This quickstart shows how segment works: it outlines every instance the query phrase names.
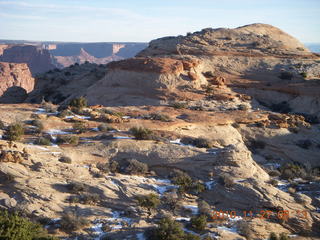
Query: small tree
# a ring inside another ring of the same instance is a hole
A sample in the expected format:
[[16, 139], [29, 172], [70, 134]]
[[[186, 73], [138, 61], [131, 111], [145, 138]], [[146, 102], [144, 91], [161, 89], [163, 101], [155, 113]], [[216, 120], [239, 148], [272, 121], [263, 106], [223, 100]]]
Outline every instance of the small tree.
[[81, 110], [82, 109], [86, 107], [87, 107], [87, 101], [85, 97], [81, 96], [82, 97], [72, 99], [69, 104], [70, 107]]
[[191, 218], [190, 223], [190, 227], [195, 230], [200, 232], [204, 230], [205, 230], [207, 223], [207, 217], [205, 215], [201, 215], [199, 216], [195, 216]]
[[158, 207], [160, 203], [160, 200], [158, 195], [151, 193], [152, 194], [141, 196], [137, 196], [137, 200], [139, 205], [142, 207], [146, 208], [150, 211], [152, 209], [154, 209]]
[[148, 140], [152, 139], [153, 135], [153, 132], [150, 130], [146, 128], [140, 127], [134, 127], [130, 129], [130, 131], [134, 137], [138, 140]]
[[24, 133], [24, 128], [22, 124], [20, 123], [14, 123], [16, 124], [11, 124], [8, 128], [6, 132], [6, 137], [7, 135], [8, 140], [12, 141], [16, 141], [21, 139], [21, 138]]

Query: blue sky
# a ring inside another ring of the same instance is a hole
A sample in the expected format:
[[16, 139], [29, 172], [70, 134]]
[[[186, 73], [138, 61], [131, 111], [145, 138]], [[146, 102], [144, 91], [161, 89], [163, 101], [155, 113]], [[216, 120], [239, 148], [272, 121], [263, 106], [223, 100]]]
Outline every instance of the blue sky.
[[320, 42], [320, 0], [111, 0], [20, 0], [0, 0], [0, 39], [48, 40], [53, 41], [74, 41], [81, 42], [136, 41], [145, 42], [164, 36], [184, 34], [210, 27], [226, 27], [230, 28], [257, 22], [271, 24], [280, 28], [304, 42]]

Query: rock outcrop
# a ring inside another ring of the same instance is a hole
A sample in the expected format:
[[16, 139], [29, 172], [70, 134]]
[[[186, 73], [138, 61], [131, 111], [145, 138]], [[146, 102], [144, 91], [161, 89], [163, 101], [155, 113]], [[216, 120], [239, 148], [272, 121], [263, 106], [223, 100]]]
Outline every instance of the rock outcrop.
[[[31, 74], [27, 64], [23, 64], [0, 62], [0, 102], [23, 102], [27, 96], [26, 94], [32, 91], [34, 87], [35, 81]], [[6, 96], [2, 96], [13, 87], [19, 87], [23, 91], [15, 91], [14, 89], [15, 94], [10, 94]], [[10, 98], [7, 97], [10, 95]]]
[[48, 50], [43, 49], [39, 47], [31, 45], [9, 45], [4, 48], [2, 55], [0, 55], [0, 61], [4, 62], [21, 63], [26, 63], [33, 75], [40, 73], [45, 72], [56, 67], [52, 64], [52, 58]]

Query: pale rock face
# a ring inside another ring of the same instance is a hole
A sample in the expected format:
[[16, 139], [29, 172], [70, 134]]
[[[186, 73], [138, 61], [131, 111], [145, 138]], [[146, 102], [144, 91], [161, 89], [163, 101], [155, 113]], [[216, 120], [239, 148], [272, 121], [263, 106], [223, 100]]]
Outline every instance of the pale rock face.
[[[27, 65], [28, 64], [21, 64], [0, 62], [0, 96], [2, 96], [9, 88], [14, 87], [20, 87], [24, 89], [28, 93], [33, 90], [35, 82], [34, 78], [31, 75], [31, 73]], [[24, 99], [21, 100], [24, 101]]]

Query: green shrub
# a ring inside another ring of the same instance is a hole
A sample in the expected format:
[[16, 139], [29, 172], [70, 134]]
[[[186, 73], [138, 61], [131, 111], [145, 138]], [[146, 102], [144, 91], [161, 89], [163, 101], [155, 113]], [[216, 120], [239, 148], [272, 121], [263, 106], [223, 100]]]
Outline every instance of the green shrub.
[[220, 179], [222, 183], [225, 187], [230, 188], [234, 185], [234, 181], [229, 175], [225, 174], [221, 176], [220, 175]]
[[63, 156], [59, 158], [59, 161], [65, 163], [71, 164], [72, 163], [72, 159], [70, 157], [66, 156]]
[[271, 234], [270, 232], [269, 240], [279, 240], [277, 235], [275, 234], [277, 233], [272, 232]]
[[87, 128], [87, 126], [84, 122], [78, 121], [74, 123], [73, 126], [73, 130], [77, 133], [82, 133], [86, 132]]
[[149, 140], [153, 139], [153, 132], [150, 130], [146, 128], [140, 127], [134, 127], [130, 129], [131, 134], [138, 140]]
[[85, 97], [78, 97], [80, 98], [75, 98], [70, 101], [69, 106], [72, 108], [78, 109], [82, 109], [86, 107], [87, 107], [87, 101]]
[[183, 231], [182, 226], [181, 224], [169, 218], [164, 218], [160, 220], [160, 221], [157, 228], [153, 229], [150, 230], [145, 233], [146, 238], [149, 240], [200, 240], [200, 237], [191, 234], [187, 234]]
[[280, 169], [281, 175], [280, 177], [287, 180], [297, 178], [304, 178], [308, 175], [307, 174], [304, 168], [298, 165], [290, 163], [283, 165]]
[[65, 118], [67, 116], [72, 115], [72, 112], [69, 110], [66, 109], [62, 110], [60, 113], [59, 111], [58, 117], [63, 118]]
[[205, 187], [203, 183], [199, 181], [195, 181], [192, 185], [191, 190], [192, 193], [197, 195], [198, 194], [204, 191], [205, 189]]
[[67, 183], [67, 188], [71, 193], [78, 194], [82, 192], [88, 192], [89, 188], [89, 186], [83, 183], [77, 182], [72, 182], [68, 184]]
[[210, 205], [205, 201], [203, 200], [199, 202], [198, 205], [199, 213], [202, 215], [204, 215], [208, 217], [208, 218], [212, 217], [212, 211]]
[[96, 166], [101, 172], [106, 173], [115, 173], [119, 172], [119, 167], [120, 169], [118, 162], [113, 160], [110, 161], [106, 163], [98, 163]]
[[285, 233], [281, 233], [279, 237], [280, 237], [279, 240], [289, 240], [289, 238], [287, 234]]
[[45, 230], [38, 224], [32, 222], [27, 219], [22, 217], [15, 213], [9, 213], [5, 211], [0, 210], [0, 239], [7, 240], [37, 240], [35, 239], [41, 240], [53, 240], [57, 238], [49, 236]]
[[136, 197], [137, 200], [139, 205], [140, 206], [144, 208], [151, 209], [156, 209], [160, 204], [160, 199], [158, 195], [151, 193], [151, 194], [139, 196]]
[[307, 78], [307, 73], [305, 72], [301, 72], [300, 74], [303, 78]]
[[192, 188], [193, 184], [193, 180], [192, 179], [188, 174], [178, 170], [177, 171], [176, 170], [172, 179], [173, 183], [179, 186], [179, 191], [180, 193], [184, 193], [188, 191]]
[[188, 107], [187, 103], [176, 102], [175, 101], [172, 105], [173, 108], [178, 109], [183, 109]]
[[36, 144], [39, 145], [48, 145], [46, 146], [51, 145], [51, 143], [50, 139], [49, 139], [45, 137], [40, 137], [36, 140]]
[[98, 130], [102, 132], [105, 132], [113, 130], [114, 129], [106, 124], [101, 124], [98, 126]]
[[195, 216], [191, 218], [190, 223], [190, 227], [196, 231], [200, 232], [204, 230], [205, 230], [207, 223], [207, 217], [205, 215], [201, 215], [199, 216]]
[[1, 119], [0, 121], [0, 130], [5, 128], [5, 125], [3, 121]]
[[16, 141], [21, 139], [22, 135], [23, 135], [25, 130], [24, 131], [24, 126], [20, 123], [10, 124], [6, 132], [6, 136], [8, 140], [12, 141]]
[[65, 213], [67, 214], [63, 214], [61, 219], [60, 222], [61, 229], [67, 232], [76, 231], [81, 229], [89, 224], [89, 221], [84, 218], [77, 215], [78, 214], [70, 213]]
[[124, 169], [124, 173], [129, 174], [146, 174], [148, 171], [148, 165], [139, 161], [135, 159], [132, 159], [127, 161], [127, 165]]
[[71, 196], [66, 200], [71, 203], [79, 203], [89, 205], [95, 205], [100, 202], [100, 196], [98, 194], [90, 193], [81, 193], [80, 195], [72, 196]]
[[31, 121], [31, 125], [35, 126], [36, 128], [37, 126], [37, 132], [40, 133], [43, 131], [44, 127], [43, 123], [40, 121], [42, 120], [36, 119]]
[[154, 113], [150, 114], [147, 118], [152, 120], [156, 120], [164, 122], [171, 122], [172, 120], [169, 116], [164, 114], [158, 113]]
[[77, 145], [79, 142], [79, 138], [77, 136], [67, 135], [58, 135], [56, 140], [57, 144], [70, 144]]
[[185, 144], [191, 145], [195, 146], [199, 148], [211, 148], [212, 146], [211, 142], [207, 139], [203, 138], [197, 138], [187, 137], [183, 137], [181, 140], [182, 143]]

